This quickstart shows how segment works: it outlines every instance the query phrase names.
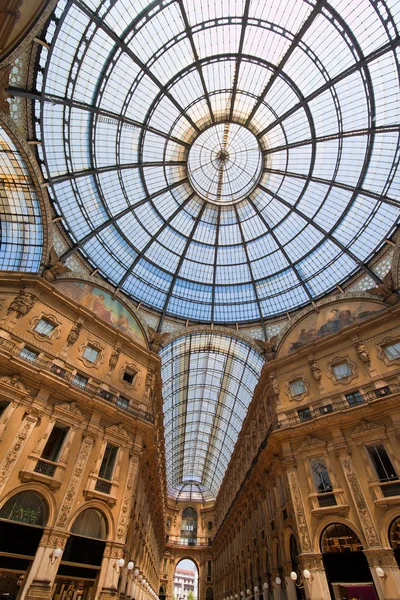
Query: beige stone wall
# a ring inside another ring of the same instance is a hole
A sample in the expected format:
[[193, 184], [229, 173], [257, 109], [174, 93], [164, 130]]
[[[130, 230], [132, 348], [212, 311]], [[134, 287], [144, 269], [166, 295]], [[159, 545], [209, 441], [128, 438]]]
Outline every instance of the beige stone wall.
[[[115, 565], [117, 559], [132, 560], [153, 588], [158, 591], [161, 561], [164, 552], [165, 486], [159, 357], [62, 295], [49, 283], [38, 277], [9, 274], [0, 281], [0, 400], [4, 409], [0, 419], [0, 507], [19, 490], [34, 490], [44, 498], [49, 510], [47, 525], [34, 561], [25, 577], [22, 597], [46, 596], [57, 573], [59, 559], [52, 566], [49, 557], [55, 547], [64, 547], [73, 522], [83, 509], [95, 507], [101, 511], [107, 522], [107, 544], [98, 581], [98, 594], [108, 597], [117, 594], [117, 587], [127, 595], [140, 594], [144, 597], [146, 593], [124, 568], [119, 575]], [[69, 428], [52, 476], [34, 471], [55, 422]], [[119, 448], [109, 491], [96, 490], [102, 458], [107, 442]], [[56, 326], [49, 337], [35, 331], [35, 326], [42, 316]], [[93, 364], [84, 359], [83, 352], [88, 342], [99, 350], [99, 359]], [[137, 372], [133, 385], [126, 385], [122, 377], [126, 365]], [[88, 379], [83, 388], [74, 380], [77, 374]], [[31, 362], [27, 357], [26, 349], [37, 353], [37, 358]], [[76, 323], [82, 323], [77, 335], [69, 336]], [[111, 360], [115, 347], [119, 349], [117, 360]]]

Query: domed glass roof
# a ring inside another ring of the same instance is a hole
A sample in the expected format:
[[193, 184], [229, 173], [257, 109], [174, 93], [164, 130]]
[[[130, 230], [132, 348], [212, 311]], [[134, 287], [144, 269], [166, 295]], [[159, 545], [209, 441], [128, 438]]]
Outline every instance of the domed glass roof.
[[115, 286], [161, 313], [198, 321], [228, 323], [258, 320], [289, 311], [322, 296], [360, 269], [378, 280], [367, 264], [393, 230], [399, 215], [399, 68], [398, 59], [400, 4], [392, 1], [334, 0], [330, 2], [265, 0], [167, 0], [148, 3], [144, 0], [64, 0], [59, 3], [45, 35], [50, 49], [41, 48], [36, 84], [35, 111], [39, 149], [52, 198], [74, 245], [63, 258], [78, 250]]

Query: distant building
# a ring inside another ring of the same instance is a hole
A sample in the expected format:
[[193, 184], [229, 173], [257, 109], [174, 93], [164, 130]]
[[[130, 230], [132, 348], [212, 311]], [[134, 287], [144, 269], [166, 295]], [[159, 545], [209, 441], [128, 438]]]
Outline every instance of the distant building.
[[195, 599], [197, 600], [198, 576], [196, 570], [192, 570], [178, 569], [178, 567], [175, 571], [174, 580], [174, 595], [177, 600], [187, 600], [188, 598], [189, 592], [192, 592]]

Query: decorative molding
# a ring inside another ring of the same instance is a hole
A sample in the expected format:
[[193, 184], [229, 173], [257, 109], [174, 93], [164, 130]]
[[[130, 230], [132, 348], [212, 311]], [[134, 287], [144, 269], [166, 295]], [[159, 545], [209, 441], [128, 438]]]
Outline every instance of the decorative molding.
[[371, 433], [373, 433], [373, 438], [376, 438], [378, 436], [379, 440], [385, 437], [385, 425], [379, 425], [375, 423], [368, 422], [364, 420], [361, 420], [359, 425], [354, 430], [351, 437], [356, 438], [360, 438], [367, 439], [371, 438]]
[[299, 487], [295, 470], [293, 468], [288, 474], [289, 485], [292, 497], [298, 531], [301, 545], [302, 552], [311, 552], [311, 542], [302, 499], [301, 494], [300, 487]]
[[20, 381], [20, 378], [18, 374], [14, 374], [16, 375], [9, 375], [11, 376], [6, 375], [0, 377], [0, 382], [19, 391], [21, 393], [25, 395], [29, 395], [29, 391], [25, 388], [24, 384]]
[[[62, 323], [52, 314], [48, 314], [41, 312], [40, 314], [33, 317], [30, 322], [30, 326], [28, 330], [38, 341], [52, 344], [55, 340], [61, 338], [61, 333]], [[42, 334], [35, 330], [35, 328], [38, 323], [42, 318], [46, 320], [55, 325], [55, 329], [48, 335]]]
[[113, 440], [120, 445], [128, 446], [131, 447], [133, 439], [125, 430], [122, 423], [120, 423], [104, 428], [104, 438]]
[[297, 451], [302, 451], [312, 449], [312, 448], [326, 446], [326, 442], [310, 435], [307, 435], [306, 438], [300, 446]]
[[381, 361], [382, 359], [387, 366], [393, 365], [400, 364], [400, 357], [391, 359], [387, 356], [384, 350], [385, 346], [387, 346], [396, 343], [400, 343], [400, 335], [395, 337], [391, 336], [385, 337], [380, 343], [376, 344], [377, 352], [377, 356]]
[[[353, 379], [357, 377], [358, 375], [357, 369], [355, 363], [351, 361], [348, 357], [337, 357], [328, 364], [327, 376], [331, 379], [334, 385], [345, 384], [350, 383]], [[338, 379], [337, 378], [334, 372], [334, 368], [335, 366], [346, 362], [349, 366], [351, 371], [351, 375]]]
[[[285, 392], [287, 396], [288, 396], [290, 400], [301, 401], [305, 396], [309, 395], [309, 381], [300, 373], [296, 373], [290, 377], [286, 384], [285, 388]], [[299, 380], [303, 381], [305, 390], [303, 393], [298, 394], [294, 395], [292, 391], [291, 383]]]
[[[104, 349], [97, 341], [88, 338], [86, 342], [80, 345], [79, 348], [80, 356], [78, 356], [78, 360], [82, 361], [87, 368], [98, 368], [98, 366], [104, 362]], [[87, 346], [91, 346], [98, 351], [98, 355], [94, 363], [86, 359], [83, 354]]]

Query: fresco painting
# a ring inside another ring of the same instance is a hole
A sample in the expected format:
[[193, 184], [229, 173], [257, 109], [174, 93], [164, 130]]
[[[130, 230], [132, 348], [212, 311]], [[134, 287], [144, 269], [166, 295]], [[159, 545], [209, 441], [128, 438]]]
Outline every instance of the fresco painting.
[[109, 293], [97, 287], [87, 283], [74, 281], [63, 281], [56, 284], [58, 289], [63, 293], [80, 303], [84, 307], [94, 312], [99, 318], [128, 335], [134, 338], [143, 345], [146, 345], [144, 335], [139, 325], [135, 319], [131, 314], [117, 299], [113, 299]]
[[279, 351], [279, 356], [291, 353], [309, 343], [319, 340], [324, 337], [337, 332], [347, 326], [355, 324], [371, 316], [386, 310], [386, 307], [381, 304], [370, 301], [364, 301], [357, 300], [339, 303], [341, 302], [322, 307], [319, 313], [313, 312], [299, 321], [287, 335]]

